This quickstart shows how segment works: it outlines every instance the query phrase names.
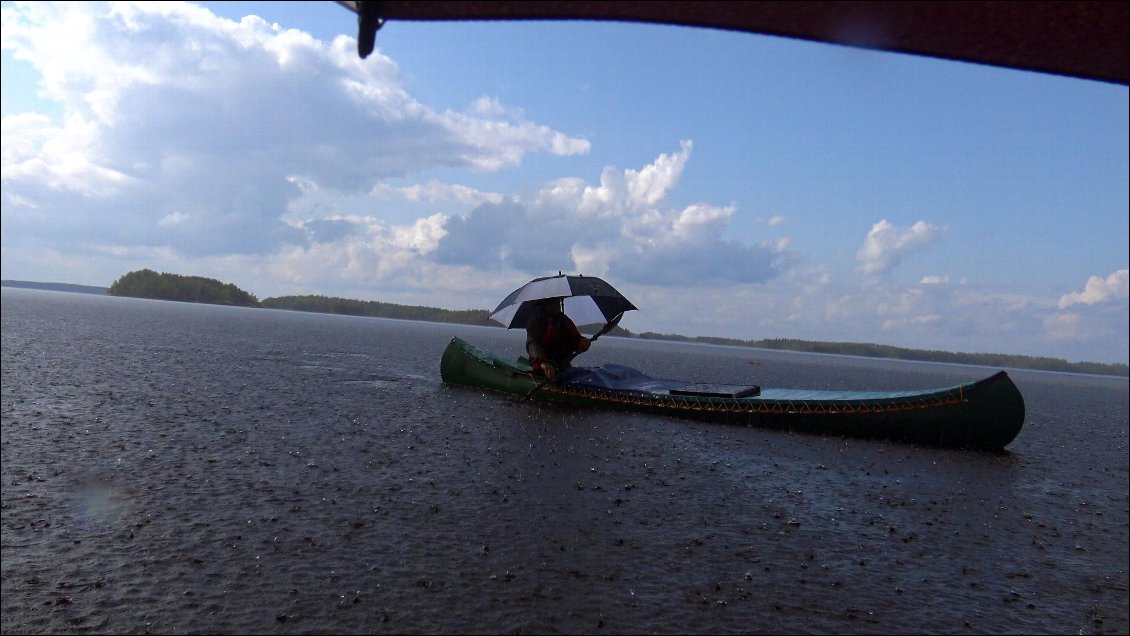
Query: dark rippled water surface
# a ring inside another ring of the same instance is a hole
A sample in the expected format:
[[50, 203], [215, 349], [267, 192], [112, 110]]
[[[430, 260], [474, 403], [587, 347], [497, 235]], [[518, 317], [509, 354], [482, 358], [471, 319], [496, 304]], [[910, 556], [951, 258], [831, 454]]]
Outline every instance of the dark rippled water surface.
[[[442, 385], [439, 358], [453, 334], [501, 354], [519, 355], [523, 336], [496, 329], [207, 306], [4, 288], [2, 327], [2, 632], [7, 633], [1124, 633], [1128, 632], [1128, 392], [1126, 379], [1010, 371], [1027, 400], [1026, 428], [1004, 454], [942, 450], [874, 441], [808, 436], [639, 415], [565, 409]], [[620, 362], [662, 377], [798, 388], [884, 390], [946, 386], [987, 376], [995, 370], [605, 338], [577, 363]]]

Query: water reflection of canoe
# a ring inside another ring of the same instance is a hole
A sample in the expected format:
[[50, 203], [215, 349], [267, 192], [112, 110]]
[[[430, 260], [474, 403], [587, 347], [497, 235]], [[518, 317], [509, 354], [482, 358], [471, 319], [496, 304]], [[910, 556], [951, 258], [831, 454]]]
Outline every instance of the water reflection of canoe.
[[521, 397], [597, 407], [681, 416], [721, 423], [750, 425], [796, 432], [883, 439], [945, 447], [1002, 450], [1022, 429], [1025, 411], [1022, 395], [1004, 370], [977, 382], [935, 389], [875, 392], [782, 389], [740, 385], [698, 384], [682, 381], [652, 378], [636, 370], [618, 365], [568, 369], [554, 382], [542, 385], [530, 375], [531, 368], [526, 360], [507, 361], [479, 349], [458, 338], [453, 338], [442, 356], [441, 375], [446, 384], [493, 390]]

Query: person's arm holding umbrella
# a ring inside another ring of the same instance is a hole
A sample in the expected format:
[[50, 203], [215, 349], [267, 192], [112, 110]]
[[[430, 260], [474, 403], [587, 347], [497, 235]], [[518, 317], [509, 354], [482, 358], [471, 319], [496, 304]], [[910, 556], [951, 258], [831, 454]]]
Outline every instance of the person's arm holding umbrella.
[[565, 325], [567, 332], [567, 337], [569, 344], [566, 364], [579, 354], [589, 350], [591, 345], [591, 341], [580, 333], [574, 322], [565, 314], [561, 312], [560, 316]]

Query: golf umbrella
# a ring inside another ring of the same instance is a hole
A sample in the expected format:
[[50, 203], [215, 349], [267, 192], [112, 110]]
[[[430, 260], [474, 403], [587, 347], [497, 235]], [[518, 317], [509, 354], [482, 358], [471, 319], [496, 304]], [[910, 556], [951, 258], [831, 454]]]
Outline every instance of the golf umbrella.
[[617, 319], [623, 312], [638, 309], [612, 286], [600, 278], [577, 275], [560, 275], [534, 279], [508, 295], [491, 314], [490, 318], [500, 323], [507, 328], [524, 328], [539, 300], [550, 298], [563, 298], [563, 312], [578, 325], [609, 323]]

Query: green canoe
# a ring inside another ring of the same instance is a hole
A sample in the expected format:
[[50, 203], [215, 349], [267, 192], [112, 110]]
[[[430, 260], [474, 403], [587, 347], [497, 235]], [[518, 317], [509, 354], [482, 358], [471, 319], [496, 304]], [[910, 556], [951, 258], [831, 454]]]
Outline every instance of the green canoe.
[[526, 360], [507, 361], [457, 338], [453, 338], [442, 355], [441, 374], [444, 383], [569, 404], [687, 417], [712, 422], [758, 426], [794, 432], [884, 439], [943, 447], [1002, 450], [1017, 436], [1023, 425], [1025, 409], [1022, 395], [1004, 370], [980, 381], [936, 389], [884, 392], [828, 391], [765, 388], [737, 385], [707, 385], [652, 378], [630, 368], [617, 365], [566, 370], [555, 382], [541, 384], [530, 375], [531, 368]]

